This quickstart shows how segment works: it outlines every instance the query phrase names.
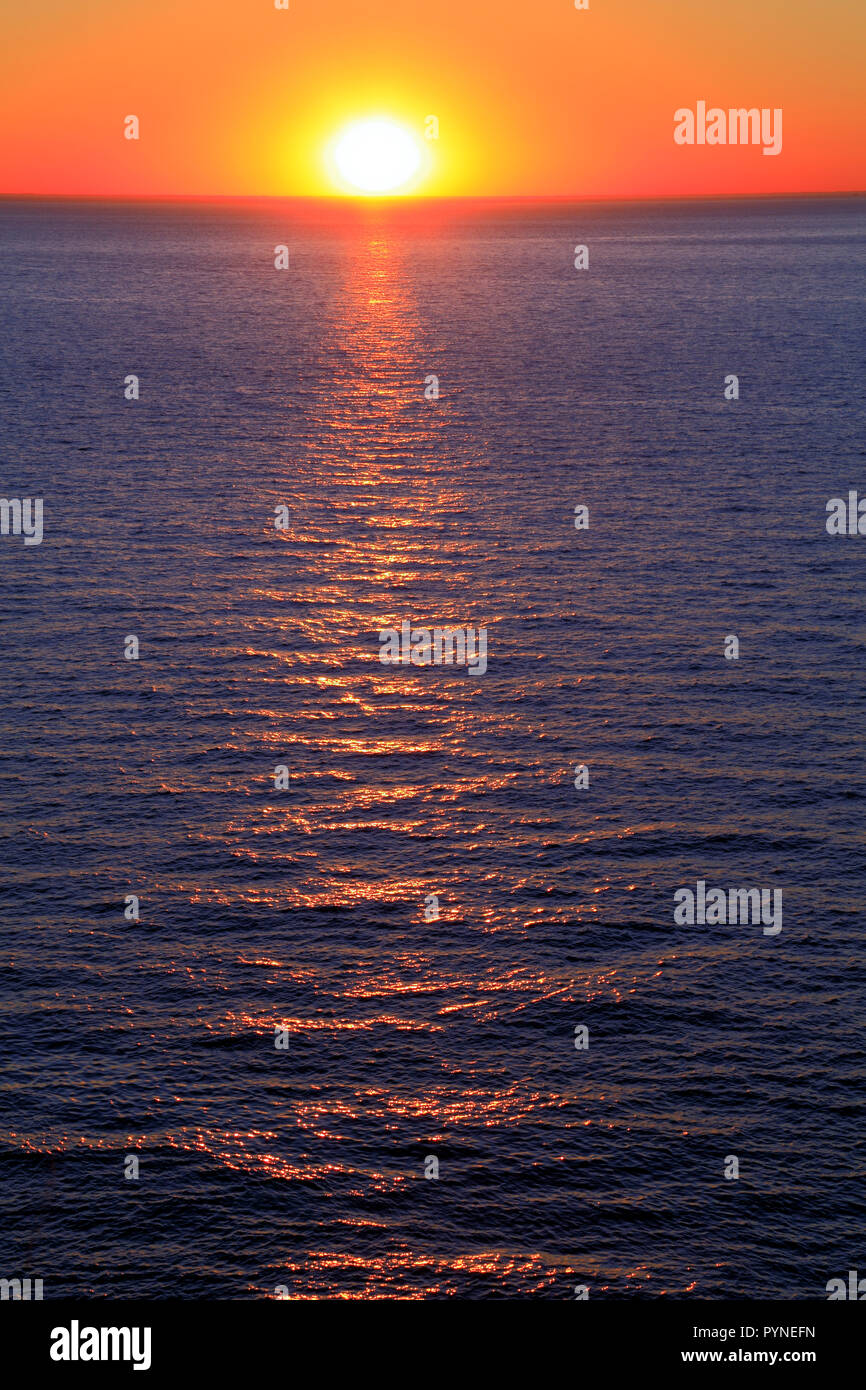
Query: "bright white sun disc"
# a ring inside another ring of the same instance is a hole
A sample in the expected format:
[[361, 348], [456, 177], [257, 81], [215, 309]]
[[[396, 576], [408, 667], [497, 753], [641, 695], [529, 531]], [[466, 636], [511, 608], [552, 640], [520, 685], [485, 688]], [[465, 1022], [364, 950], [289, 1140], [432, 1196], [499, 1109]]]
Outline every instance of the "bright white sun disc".
[[396, 190], [407, 184], [417, 173], [421, 164], [421, 154], [417, 140], [410, 131], [391, 121], [384, 119], [372, 119], [351, 125], [338, 139], [334, 149], [334, 160], [341, 178], [348, 184], [366, 193], [383, 193]]

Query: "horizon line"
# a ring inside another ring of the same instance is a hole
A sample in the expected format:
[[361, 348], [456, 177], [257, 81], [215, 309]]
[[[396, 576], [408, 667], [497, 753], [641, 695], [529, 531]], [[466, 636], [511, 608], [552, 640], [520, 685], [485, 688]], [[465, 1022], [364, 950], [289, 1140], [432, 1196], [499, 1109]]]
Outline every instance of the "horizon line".
[[644, 203], [649, 202], [770, 201], [784, 199], [858, 198], [866, 196], [865, 189], [797, 190], [766, 192], [649, 194], [635, 195], [600, 194], [441, 194], [375, 195], [327, 193], [315, 194], [186, 194], [182, 193], [134, 194], [38, 192], [0, 192], [0, 202], [27, 201], [46, 201], [134, 203], [296, 202], [346, 204], [356, 206], [435, 204], [444, 203]]

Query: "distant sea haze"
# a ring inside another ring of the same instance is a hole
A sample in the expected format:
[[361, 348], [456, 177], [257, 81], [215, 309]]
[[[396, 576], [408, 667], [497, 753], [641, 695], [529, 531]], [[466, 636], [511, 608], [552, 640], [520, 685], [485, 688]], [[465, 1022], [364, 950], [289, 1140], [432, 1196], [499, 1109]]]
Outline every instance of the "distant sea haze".
[[[0, 425], [3, 431], [0, 752], [5, 977], [0, 1276], [41, 1282], [44, 1298], [828, 1298], [857, 1273], [865, 1071], [863, 1043], [864, 579], [862, 409], [864, 201], [854, 198], [625, 204], [242, 202], [186, 205], [8, 201], [0, 205]], [[678, 889], [694, 894], [692, 917], [674, 920]], [[723, 893], [726, 920], [709, 919], [709, 891]]]

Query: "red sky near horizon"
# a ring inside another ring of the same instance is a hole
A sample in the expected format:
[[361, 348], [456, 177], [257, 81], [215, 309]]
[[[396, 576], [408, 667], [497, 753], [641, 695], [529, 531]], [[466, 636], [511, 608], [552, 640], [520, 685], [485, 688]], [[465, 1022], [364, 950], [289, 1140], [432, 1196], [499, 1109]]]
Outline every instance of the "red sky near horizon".
[[[338, 192], [323, 155], [341, 128], [369, 116], [390, 116], [421, 137], [428, 115], [439, 120], [439, 139], [429, 144], [432, 166], [418, 193], [453, 196], [649, 197], [864, 190], [866, 135], [862, 72], [866, 38], [865, 0], [731, 0], [717, 7], [702, 0], [589, 0], [589, 10], [577, 10], [571, 0], [289, 0], [289, 10], [276, 10], [273, 0], [152, 0], [145, 6], [102, 0], [41, 0], [3, 17], [0, 65], [0, 193], [121, 196], [326, 195]], [[700, 100], [711, 106], [783, 108], [783, 148], [777, 157], [763, 156], [760, 146], [678, 146], [673, 141], [674, 111]], [[134, 113], [141, 123], [138, 141], [124, 139], [124, 118]]]

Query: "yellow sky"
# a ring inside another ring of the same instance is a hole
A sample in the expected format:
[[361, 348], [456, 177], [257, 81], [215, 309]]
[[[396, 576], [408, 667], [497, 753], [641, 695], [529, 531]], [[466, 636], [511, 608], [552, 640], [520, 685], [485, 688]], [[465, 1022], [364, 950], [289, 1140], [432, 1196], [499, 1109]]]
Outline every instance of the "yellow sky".
[[[336, 191], [323, 157], [328, 140], [345, 122], [386, 113], [422, 134], [426, 116], [438, 116], [440, 138], [431, 144], [433, 170], [423, 190], [431, 194], [587, 196], [633, 196], [863, 189], [866, 134], [860, 72], [866, 37], [866, 4], [858, 0], [736, 0], [717, 7], [698, 0], [589, 0], [589, 11], [577, 11], [572, 0], [290, 0], [289, 11], [276, 10], [272, 0], [155, 0], [132, 6], [102, 0], [40, 0], [4, 16], [0, 84], [0, 191], [123, 195], [326, 194]], [[784, 108], [784, 147], [778, 158], [763, 158], [759, 148], [678, 148], [673, 141], [673, 112], [700, 99], [719, 105]], [[123, 118], [132, 113], [141, 119], [140, 140], [123, 140]]]

